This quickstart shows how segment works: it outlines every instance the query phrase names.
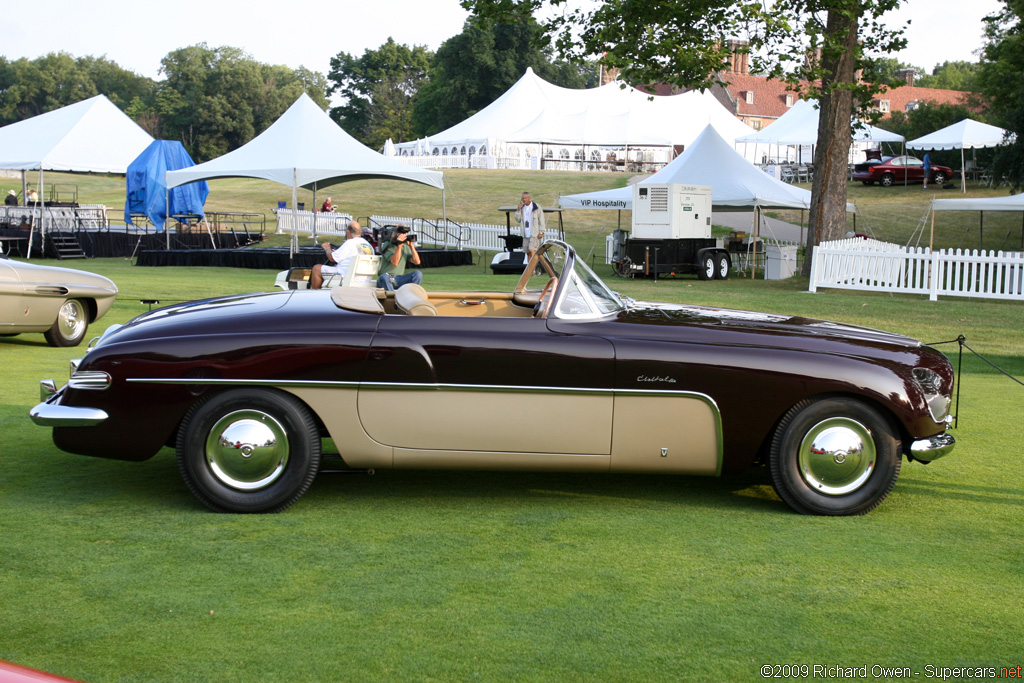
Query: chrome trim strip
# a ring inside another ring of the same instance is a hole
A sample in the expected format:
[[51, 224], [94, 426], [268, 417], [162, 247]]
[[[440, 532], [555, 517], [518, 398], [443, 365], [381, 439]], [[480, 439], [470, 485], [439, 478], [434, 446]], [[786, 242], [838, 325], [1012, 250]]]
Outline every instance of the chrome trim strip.
[[928, 463], [949, 454], [955, 446], [955, 440], [953, 436], [945, 432], [926, 438], [917, 440], [910, 444], [909, 453], [915, 460]]
[[612, 388], [586, 388], [512, 385], [475, 385], [439, 383], [358, 382], [354, 381], [261, 379], [171, 378], [128, 378], [125, 382], [136, 383], [195, 385], [310, 387], [362, 388], [383, 389], [418, 389], [431, 390], [534, 392], [584, 394], [617, 394], [681, 396], [690, 396], [704, 399], [715, 405], [711, 397], [697, 392], [677, 390]]
[[30, 410], [29, 414], [34, 423], [41, 426], [56, 427], [84, 427], [93, 426], [101, 423], [107, 419], [108, 415], [102, 410], [91, 408], [77, 408], [44, 402], [37, 405]]

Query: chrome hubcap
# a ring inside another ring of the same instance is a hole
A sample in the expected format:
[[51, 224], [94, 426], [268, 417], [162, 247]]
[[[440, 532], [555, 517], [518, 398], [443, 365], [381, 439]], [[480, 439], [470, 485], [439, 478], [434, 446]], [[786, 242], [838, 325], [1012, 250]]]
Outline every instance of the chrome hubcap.
[[58, 317], [58, 325], [60, 333], [64, 338], [73, 339], [82, 334], [87, 323], [82, 305], [78, 301], [72, 300], [64, 303], [61, 308]]
[[822, 421], [809, 430], [799, 447], [798, 466], [804, 481], [815, 490], [826, 495], [841, 495], [857, 490], [867, 481], [874, 469], [876, 460], [876, 449], [870, 430], [858, 421], [844, 417], [835, 417]]
[[287, 433], [284, 427], [270, 415], [258, 410], [241, 410], [224, 415], [211, 429], [205, 444], [206, 461], [212, 473], [219, 481], [232, 488], [249, 491], [266, 487], [278, 479], [285, 469], [289, 456]]

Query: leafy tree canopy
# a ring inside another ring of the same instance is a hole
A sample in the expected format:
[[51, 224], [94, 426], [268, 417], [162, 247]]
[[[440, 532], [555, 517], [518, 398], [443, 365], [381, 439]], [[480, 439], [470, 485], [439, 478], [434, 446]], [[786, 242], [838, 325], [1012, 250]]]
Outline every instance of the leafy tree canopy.
[[388, 138], [401, 142], [412, 138], [412, 104], [420, 85], [426, 77], [432, 55], [424, 46], [409, 46], [397, 44], [390, 38], [376, 50], [367, 49], [360, 58], [343, 51], [331, 59], [331, 69], [328, 75], [332, 91], [345, 97], [345, 104], [331, 109], [331, 115], [344, 129], [372, 148], [380, 148]]
[[118, 106], [124, 107], [134, 98], [152, 91], [153, 81], [122, 68], [103, 57], [74, 57], [61, 51], [34, 59], [21, 58], [12, 62], [0, 55], [0, 125], [6, 125], [87, 99], [102, 93]]
[[471, 17], [465, 24], [461, 33], [444, 42], [435, 54], [428, 80], [421, 88], [414, 107], [414, 123], [418, 135], [429, 135], [452, 126], [474, 114], [494, 101], [521, 78], [528, 66], [541, 77], [563, 87], [575, 88], [594, 87], [598, 81], [594, 64], [574, 64], [552, 60], [550, 51], [545, 45], [540, 27], [530, 14], [516, 11], [495, 21], [482, 17]]
[[978, 77], [980, 87], [991, 103], [992, 122], [1005, 128], [1015, 136], [1014, 140], [997, 151], [995, 162], [995, 172], [1010, 179], [1014, 193], [1024, 187], [1024, 90], [1020, 88], [1024, 73], [1024, 0], [1004, 0], [1004, 8], [985, 18], [985, 32], [986, 42], [983, 48], [983, 59]]

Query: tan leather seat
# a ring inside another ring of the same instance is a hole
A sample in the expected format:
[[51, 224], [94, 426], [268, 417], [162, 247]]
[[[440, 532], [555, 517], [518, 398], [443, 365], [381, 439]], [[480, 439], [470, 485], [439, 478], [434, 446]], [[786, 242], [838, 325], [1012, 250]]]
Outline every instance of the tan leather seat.
[[400, 311], [409, 315], [420, 316], [438, 316], [436, 307], [429, 300], [427, 294], [423, 287], [414, 283], [409, 283], [399, 288], [395, 293], [395, 300], [396, 306]]

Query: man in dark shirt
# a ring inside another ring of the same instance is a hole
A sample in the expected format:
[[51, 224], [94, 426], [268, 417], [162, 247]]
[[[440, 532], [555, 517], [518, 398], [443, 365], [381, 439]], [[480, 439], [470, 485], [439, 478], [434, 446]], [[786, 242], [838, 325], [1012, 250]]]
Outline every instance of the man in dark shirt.
[[409, 234], [411, 229], [404, 225], [400, 225], [395, 230], [390, 239], [381, 246], [382, 261], [377, 286], [392, 291], [408, 283], [420, 284], [422, 280], [422, 272], [418, 270], [413, 270], [408, 273], [405, 272], [406, 264], [419, 265], [421, 260], [415, 246], [415, 238]]

